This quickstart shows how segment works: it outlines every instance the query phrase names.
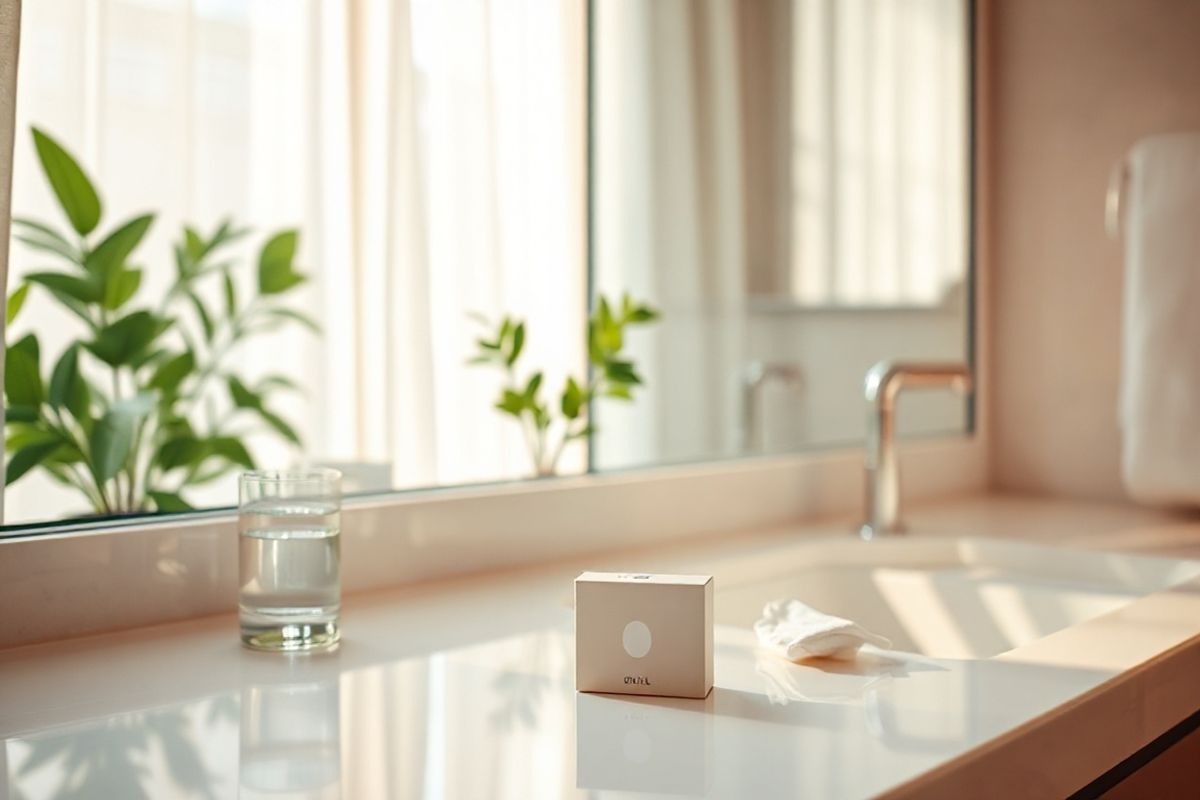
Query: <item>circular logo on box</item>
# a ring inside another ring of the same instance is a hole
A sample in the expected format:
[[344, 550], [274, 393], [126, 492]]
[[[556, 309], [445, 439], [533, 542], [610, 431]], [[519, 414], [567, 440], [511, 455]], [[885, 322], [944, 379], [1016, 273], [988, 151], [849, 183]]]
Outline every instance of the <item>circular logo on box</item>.
[[646, 624], [638, 620], [630, 621], [625, 627], [622, 636], [622, 642], [625, 650], [632, 658], [642, 658], [651, 650], [652, 638], [650, 630]]

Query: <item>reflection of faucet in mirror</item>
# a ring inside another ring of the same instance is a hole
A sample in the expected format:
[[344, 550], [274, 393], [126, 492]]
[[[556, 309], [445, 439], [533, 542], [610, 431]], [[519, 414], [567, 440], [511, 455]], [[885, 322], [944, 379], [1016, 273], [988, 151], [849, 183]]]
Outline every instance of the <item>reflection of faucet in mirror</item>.
[[864, 387], [865, 398], [868, 404], [868, 424], [865, 468], [866, 497], [866, 519], [859, 533], [866, 540], [881, 535], [901, 532], [898, 464], [895, 449], [895, 406], [900, 390], [907, 388], [948, 388], [964, 394], [973, 390], [970, 369], [964, 364], [880, 361], [867, 371]]
[[753, 361], [744, 366], [740, 379], [741, 427], [739, 433], [739, 451], [745, 453], [762, 451], [765, 443], [759, 414], [761, 403], [761, 391], [767, 383], [776, 380], [787, 386], [799, 388], [803, 386], [803, 373], [799, 366], [793, 364]]

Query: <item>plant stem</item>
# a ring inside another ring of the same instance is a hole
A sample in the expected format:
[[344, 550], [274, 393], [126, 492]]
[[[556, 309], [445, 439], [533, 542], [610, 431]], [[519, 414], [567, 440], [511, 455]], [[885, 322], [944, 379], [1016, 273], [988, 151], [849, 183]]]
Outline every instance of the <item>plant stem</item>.
[[547, 472], [550, 474], [556, 474], [558, 464], [566, 445], [570, 439], [571, 432], [569, 422], [554, 450], [551, 458], [547, 466]]
[[[541, 449], [537, 441], [536, 423], [522, 414], [518, 418], [527, 448], [534, 466], [535, 474], [541, 475]], [[520, 391], [516, 381], [515, 371], [511, 365], [506, 365], [507, 389], [516, 392]]]
[[48, 468], [54, 475], [70, 484], [86, 497], [94, 512], [102, 513], [104, 509], [99, 497], [79, 472], [74, 464], [61, 464], [61, 472]]
[[[47, 419], [47, 423], [61, 436], [69, 440], [82, 453], [86, 453], [86, 446], [81, 441], [81, 437], [77, 437], [60, 410], [54, 407], [50, 407], [57, 422], [57, 426], [53, 420]], [[95, 487], [94, 492], [87, 488], [87, 482], [77, 474], [78, 470], [73, 464], [66, 465], [72, 473], [76, 473], [76, 480], [83, 484], [79, 487], [88, 497], [97, 511], [111, 511], [101, 485], [93, 479]]]
[[126, 467], [128, 488], [127, 493], [127, 510], [132, 511], [137, 509], [137, 468], [138, 457], [144, 425], [144, 420], [135, 430], [129, 456]]
[[201, 401], [208, 382], [217, 372], [222, 362], [238, 342], [240, 327], [258, 308], [258, 298], [254, 298], [233, 318], [228, 322], [229, 330], [227, 340], [214, 347], [210, 342], [208, 363], [196, 373], [196, 383], [191, 392], [181, 399], [189, 402], [192, 406], [182, 411], [180, 416], [188, 418], [197, 404]]

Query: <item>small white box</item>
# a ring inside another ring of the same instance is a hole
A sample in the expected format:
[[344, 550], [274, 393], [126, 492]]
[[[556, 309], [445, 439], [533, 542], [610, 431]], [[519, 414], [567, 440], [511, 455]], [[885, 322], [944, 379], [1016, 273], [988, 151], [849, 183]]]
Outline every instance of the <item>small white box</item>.
[[576, 687], [578, 691], [704, 698], [713, 686], [713, 580], [711, 576], [585, 572], [575, 579]]

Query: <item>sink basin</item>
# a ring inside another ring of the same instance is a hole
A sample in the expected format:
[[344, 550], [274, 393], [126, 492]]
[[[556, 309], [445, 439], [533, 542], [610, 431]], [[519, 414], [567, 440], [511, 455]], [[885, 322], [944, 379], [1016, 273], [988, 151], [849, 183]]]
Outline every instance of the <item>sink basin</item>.
[[767, 600], [793, 597], [825, 612], [851, 619], [891, 639], [893, 649], [950, 659], [987, 659], [1115, 610], [1139, 598], [1200, 575], [1200, 562], [1069, 549], [1014, 541], [977, 538], [943, 539], [899, 538], [868, 543], [845, 539], [803, 542], [783, 555], [777, 551], [766, 558], [751, 557], [718, 574], [714, 614], [717, 623], [745, 628], [754, 624]]

